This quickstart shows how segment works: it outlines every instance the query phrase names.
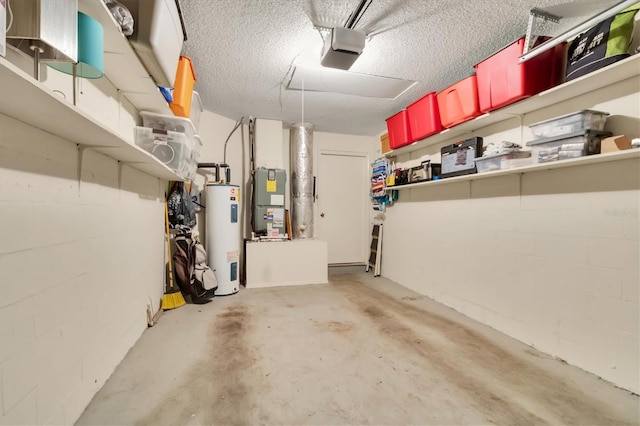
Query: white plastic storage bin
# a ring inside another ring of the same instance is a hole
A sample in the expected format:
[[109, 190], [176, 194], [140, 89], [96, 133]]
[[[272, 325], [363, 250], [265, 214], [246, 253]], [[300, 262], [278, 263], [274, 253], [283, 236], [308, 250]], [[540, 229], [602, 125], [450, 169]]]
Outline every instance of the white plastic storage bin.
[[193, 142], [183, 133], [136, 126], [134, 129], [134, 138], [136, 145], [149, 152], [157, 158], [161, 162], [180, 174], [183, 174], [191, 155]]
[[193, 92], [191, 105], [190, 112], [190, 118], [197, 132], [199, 131], [200, 119], [203, 111], [204, 111], [202, 103], [198, 92], [194, 91]]
[[529, 126], [533, 134], [536, 139], [547, 138], [591, 130], [596, 131], [602, 131], [609, 113], [591, 110], [583, 110], [533, 124]]
[[477, 172], [480, 173], [504, 169], [507, 169], [527, 165], [530, 161], [531, 152], [527, 151], [514, 151], [475, 158], [475, 163], [477, 168]]
[[189, 159], [185, 164], [184, 176], [189, 180], [195, 179], [198, 167], [199, 158], [202, 145], [202, 141], [199, 136], [195, 136], [193, 149], [191, 151], [191, 155]]
[[193, 140], [197, 132], [191, 120], [187, 118], [170, 115], [166, 115], [145, 111], [139, 112], [142, 117], [144, 127], [163, 130], [178, 132], [186, 134], [189, 139]]
[[134, 19], [134, 34], [128, 38], [139, 57], [157, 84], [166, 87], [173, 87], [176, 76], [177, 67], [183, 44], [184, 36], [176, 2], [172, 0], [118, 0], [130, 10]]
[[600, 140], [611, 135], [609, 132], [581, 131], [558, 137], [540, 139], [528, 142], [527, 146], [531, 146], [532, 160], [534, 164], [580, 157], [588, 155], [600, 153]]

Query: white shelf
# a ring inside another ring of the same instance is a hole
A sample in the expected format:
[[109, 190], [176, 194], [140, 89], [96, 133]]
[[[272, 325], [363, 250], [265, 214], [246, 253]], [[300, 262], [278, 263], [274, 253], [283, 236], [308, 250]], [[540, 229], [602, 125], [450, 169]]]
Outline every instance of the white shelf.
[[484, 127], [535, 111], [601, 88], [632, 78], [640, 76], [640, 53], [626, 59], [571, 81], [562, 84], [516, 103], [480, 116], [472, 120], [460, 124], [444, 131], [401, 148], [384, 153], [386, 157], [401, 155], [444, 142], [462, 135], [467, 135], [471, 136], [473, 132]]
[[140, 61], [128, 40], [123, 34], [108, 8], [102, 0], [78, 0], [78, 7], [80, 11], [92, 17], [102, 24], [104, 31], [104, 47], [105, 55], [104, 66], [105, 75], [139, 111], [150, 111], [163, 114], [174, 115], [154, 81]]
[[387, 187], [386, 191], [409, 189], [427, 185], [432, 186], [463, 182], [514, 174], [521, 174], [540, 171], [587, 165], [592, 164], [618, 161], [636, 158], [640, 158], [640, 149], [632, 149], [623, 151], [610, 153], [587, 156], [579, 158], [536, 164], [514, 168], [459, 176], [432, 181], [427, 181], [411, 184]]
[[80, 145], [93, 147], [111, 157], [124, 162], [141, 171], [166, 180], [185, 180], [150, 154], [127, 141], [85, 113], [62, 99], [45, 86], [5, 59], [0, 58], [0, 113]]

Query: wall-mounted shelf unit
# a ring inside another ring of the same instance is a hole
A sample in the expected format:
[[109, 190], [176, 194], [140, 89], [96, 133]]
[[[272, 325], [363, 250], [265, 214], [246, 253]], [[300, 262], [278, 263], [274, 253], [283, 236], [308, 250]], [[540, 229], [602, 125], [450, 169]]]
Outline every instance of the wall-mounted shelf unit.
[[92, 147], [110, 157], [128, 164], [132, 167], [154, 176], [168, 180], [185, 180], [147, 152], [132, 144], [85, 113], [59, 97], [50, 89], [5, 59], [0, 59], [0, 113], [80, 145]]
[[105, 75], [139, 111], [150, 111], [163, 114], [173, 114], [157, 86], [141, 62], [127, 39], [123, 34], [108, 8], [102, 0], [79, 0], [78, 7], [81, 12], [89, 15], [101, 23], [104, 29], [104, 45], [105, 57], [104, 66]]
[[431, 186], [462, 182], [515, 174], [521, 174], [571, 167], [582, 166], [592, 164], [618, 161], [636, 158], [640, 158], [640, 149], [632, 149], [623, 151], [603, 154], [593, 155], [578, 158], [531, 165], [482, 173], [471, 174], [438, 180], [419, 182], [412, 184], [386, 187], [387, 191], [409, 189], [427, 185]]
[[450, 140], [459, 137], [471, 136], [473, 132], [484, 127], [535, 111], [601, 88], [632, 78], [640, 76], [640, 53], [619, 62], [571, 81], [562, 84], [516, 103], [480, 116], [476, 118], [404, 147], [384, 153], [387, 157], [405, 154]]

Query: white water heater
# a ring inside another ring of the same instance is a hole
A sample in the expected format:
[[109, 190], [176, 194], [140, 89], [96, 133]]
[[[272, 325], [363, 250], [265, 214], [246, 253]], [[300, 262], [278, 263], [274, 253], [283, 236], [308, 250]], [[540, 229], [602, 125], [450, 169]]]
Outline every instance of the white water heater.
[[206, 247], [209, 265], [214, 272], [219, 285], [215, 293], [216, 296], [235, 294], [239, 289], [240, 248], [241, 240], [240, 213], [240, 191], [239, 186], [235, 185], [211, 183], [206, 185]]

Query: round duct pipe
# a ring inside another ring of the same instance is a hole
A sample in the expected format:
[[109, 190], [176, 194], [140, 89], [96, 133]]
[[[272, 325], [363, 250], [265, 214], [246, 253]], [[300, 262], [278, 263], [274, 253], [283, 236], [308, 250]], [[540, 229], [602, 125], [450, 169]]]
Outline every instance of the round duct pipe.
[[291, 184], [291, 218], [293, 239], [309, 239], [314, 237], [314, 189], [313, 166], [313, 125], [309, 123], [293, 123], [290, 129], [290, 162]]

